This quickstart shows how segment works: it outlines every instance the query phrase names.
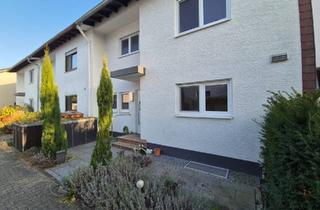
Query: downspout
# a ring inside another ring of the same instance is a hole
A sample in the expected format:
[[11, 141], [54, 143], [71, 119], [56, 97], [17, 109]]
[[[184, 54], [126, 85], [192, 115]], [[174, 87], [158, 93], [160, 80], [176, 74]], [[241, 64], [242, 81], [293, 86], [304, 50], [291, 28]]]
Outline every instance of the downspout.
[[[39, 105], [40, 101], [39, 97], [40, 87], [40, 64], [35, 63], [30, 60], [33, 58], [27, 58], [28, 64], [29, 62], [32, 66], [33, 65], [37, 66], [38, 70], [37, 77], [37, 111], [40, 111]], [[37, 58], [37, 60], [40, 60], [40, 58]]]
[[91, 65], [92, 67], [91, 62], [91, 43], [87, 35], [85, 34], [80, 25], [77, 25], [76, 27], [77, 29], [84, 38], [86, 40], [88, 49], [88, 84], [87, 88], [88, 94], [88, 116], [91, 116]]

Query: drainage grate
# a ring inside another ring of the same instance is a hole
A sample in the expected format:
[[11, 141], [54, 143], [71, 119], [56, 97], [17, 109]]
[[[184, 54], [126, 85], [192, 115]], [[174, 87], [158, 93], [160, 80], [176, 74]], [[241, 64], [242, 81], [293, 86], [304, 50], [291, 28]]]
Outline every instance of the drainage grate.
[[227, 179], [228, 178], [229, 170], [227, 169], [222, 168], [214, 166], [204, 164], [196, 162], [190, 161], [185, 166], [185, 168], [202, 172], [212, 175], [220, 177]]

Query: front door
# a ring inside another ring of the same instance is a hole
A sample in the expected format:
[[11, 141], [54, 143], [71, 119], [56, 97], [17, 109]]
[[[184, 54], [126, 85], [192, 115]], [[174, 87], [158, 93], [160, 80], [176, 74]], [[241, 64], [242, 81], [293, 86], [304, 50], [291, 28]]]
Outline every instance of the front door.
[[136, 105], [135, 103], [136, 107], [136, 130], [139, 135], [140, 133], [140, 125], [141, 121], [140, 116], [141, 118], [140, 114], [141, 116], [140, 112], [141, 114], [141, 107], [140, 94], [140, 90], [136, 90], [136, 99], [135, 101]]

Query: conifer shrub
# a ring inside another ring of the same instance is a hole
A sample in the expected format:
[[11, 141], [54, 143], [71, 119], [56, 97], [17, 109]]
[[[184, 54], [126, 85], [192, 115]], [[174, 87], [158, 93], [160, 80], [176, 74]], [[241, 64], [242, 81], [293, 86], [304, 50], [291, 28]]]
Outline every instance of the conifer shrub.
[[112, 115], [113, 93], [113, 89], [112, 84], [109, 73], [107, 59], [104, 59], [103, 63], [103, 67], [101, 75], [100, 82], [97, 92], [98, 116], [98, 131], [96, 143], [94, 150], [91, 157], [91, 164], [95, 169], [99, 165], [105, 165], [112, 159], [111, 142], [112, 140], [110, 134], [110, 128], [112, 121]]
[[42, 152], [46, 157], [54, 159], [57, 151], [63, 150], [67, 150], [67, 139], [66, 132], [61, 124], [61, 114], [60, 110], [58, 92], [58, 88], [54, 82], [54, 78], [53, 67], [49, 54], [49, 50], [46, 48], [42, 67], [42, 71], [40, 93], [41, 108], [41, 112], [43, 119], [42, 146]]
[[274, 209], [278, 210], [285, 209], [320, 209], [320, 112], [320, 104], [319, 102], [320, 92], [308, 93], [302, 95], [294, 91], [294, 94], [288, 94], [274, 93], [268, 100], [266, 107], [266, 113], [262, 127], [262, 152], [264, 179], [264, 183], [266, 191], [266, 197], [267, 209]]

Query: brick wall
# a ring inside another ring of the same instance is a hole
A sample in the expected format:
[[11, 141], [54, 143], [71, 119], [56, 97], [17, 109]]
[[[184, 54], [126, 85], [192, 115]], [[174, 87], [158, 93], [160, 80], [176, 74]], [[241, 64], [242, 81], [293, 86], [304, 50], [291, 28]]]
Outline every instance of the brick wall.
[[299, 0], [300, 25], [301, 36], [302, 58], [302, 73], [303, 87], [303, 91], [308, 92], [316, 89], [316, 66], [315, 47], [314, 32], [313, 19], [312, 4], [311, 0]]

